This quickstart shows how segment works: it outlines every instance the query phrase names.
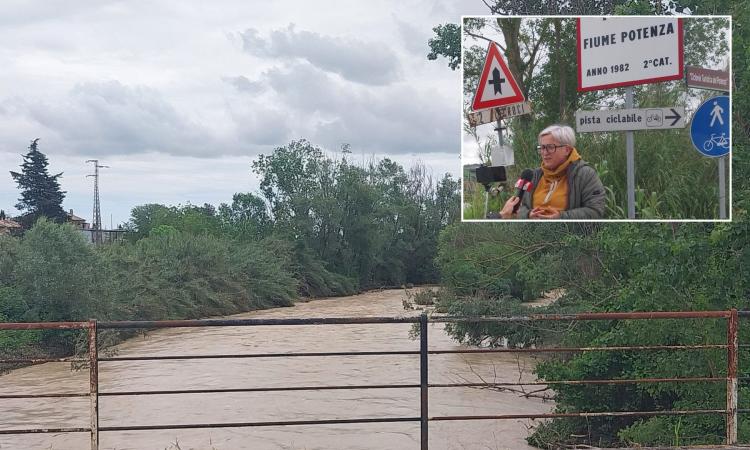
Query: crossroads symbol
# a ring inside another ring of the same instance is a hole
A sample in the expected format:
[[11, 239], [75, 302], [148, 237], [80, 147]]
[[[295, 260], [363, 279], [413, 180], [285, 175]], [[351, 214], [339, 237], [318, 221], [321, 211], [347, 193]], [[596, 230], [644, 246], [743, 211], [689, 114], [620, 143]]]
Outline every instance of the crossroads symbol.
[[494, 94], [498, 94], [498, 93], [502, 95], [502, 83], [506, 82], [506, 78], [502, 78], [500, 71], [495, 67], [492, 72], [492, 79], [487, 83], [493, 85], [494, 90]]

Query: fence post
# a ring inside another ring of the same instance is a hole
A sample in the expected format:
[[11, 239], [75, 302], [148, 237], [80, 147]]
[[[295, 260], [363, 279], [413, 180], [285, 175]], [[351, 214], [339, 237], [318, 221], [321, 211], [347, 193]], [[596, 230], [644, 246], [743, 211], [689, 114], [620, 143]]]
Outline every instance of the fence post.
[[420, 437], [421, 450], [428, 450], [428, 334], [428, 326], [427, 316], [424, 312], [420, 317], [420, 400], [421, 398], [420, 411], [421, 435]]
[[726, 415], [726, 445], [735, 445], [737, 442], [737, 437], [738, 415], [737, 411], [738, 393], [738, 380], [737, 376], [738, 366], [738, 351], [739, 347], [738, 338], [738, 314], [737, 309], [732, 308], [727, 323], [727, 380], [726, 384], [727, 388]]
[[97, 324], [96, 320], [89, 320], [88, 339], [88, 344], [90, 380], [90, 416], [91, 450], [99, 450], [98, 433], [99, 418], [98, 409], [98, 362], [97, 339]]

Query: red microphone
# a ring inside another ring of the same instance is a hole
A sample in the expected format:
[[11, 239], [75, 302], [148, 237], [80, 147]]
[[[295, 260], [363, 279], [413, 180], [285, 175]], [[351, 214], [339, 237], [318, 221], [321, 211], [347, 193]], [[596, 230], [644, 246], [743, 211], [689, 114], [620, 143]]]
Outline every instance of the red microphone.
[[522, 200], [525, 193], [530, 191], [533, 189], [533, 185], [531, 181], [533, 177], [533, 171], [530, 169], [526, 169], [522, 172], [521, 176], [515, 185], [516, 190], [514, 196], [519, 197], [519, 202], [515, 205], [513, 209], [513, 213], [516, 213], [520, 206]]

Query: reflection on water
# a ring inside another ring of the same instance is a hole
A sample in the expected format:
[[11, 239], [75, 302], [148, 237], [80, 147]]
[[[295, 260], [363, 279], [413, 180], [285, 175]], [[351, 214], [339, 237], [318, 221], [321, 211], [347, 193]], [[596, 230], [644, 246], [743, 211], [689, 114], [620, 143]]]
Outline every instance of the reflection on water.
[[[368, 356], [100, 362], [100, 392], [147, 390], [419, 383], [419, 358], [415, 355], [398, 356]], [[350, 390], [100, 397], [100, 426], [110, 426], [384, 417], [415, 417], [419, 415], [419, 389]], [[418, 350], [418, 342], [409, 338], [410, 324], [375, 324], [371, 325], [344, 325], [237, 327], [193, 329], [164, 329], [128, 341], [118, 346], [120, 356], [346, 351]], [[222, 450], [249, 449], [419, 449], [419, 422], [400, 423], [122, 432], [101, 432], [100, 449], [211, 449]], [[430, 422], [430, 449], [532, 449], [525, 442], [530, 420]], [[469, 388], [432, 388], [429, 393], [430, 415], [532, 414], [551, 411], [552, 403], [507, 392]], [[512, 355], [447, 355], [430, 355], [429, 376], [431, 383], [533, 380], [531, 359]], [[317, 300], [291, 307], [242, 314], [233, 317], [338, 317], [393, 316], [411, 314], [402, 309], [403, 290], [387, 290], [348, 297]], [[65, 399], [7, 400], [0, 405], [0, 428], [83, 427], [88, 426], [88, 398]], [[68, 364], [50, 363], [17, 370], [0, 378], [0, 393], [87, 392], [89, 371], [72, 372]], [[0, 436], [0, 449], [87, 449], [89, 444], [87, 433]], [[443, 324], [431, 324], [429, 329], [430, 349], [459, 348], [442, 330]]]

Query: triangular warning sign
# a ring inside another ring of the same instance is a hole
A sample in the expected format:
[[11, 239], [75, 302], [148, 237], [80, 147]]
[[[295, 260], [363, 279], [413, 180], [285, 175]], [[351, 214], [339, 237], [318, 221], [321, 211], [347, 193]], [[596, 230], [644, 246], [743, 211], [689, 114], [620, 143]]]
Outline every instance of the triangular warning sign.
[[502, 57], [496, 44], [489, 43], [487, 55], [478, 86], [472, 103], [472, 107], [474, 111], [522, 102], [525, 100], [516, 82]]

